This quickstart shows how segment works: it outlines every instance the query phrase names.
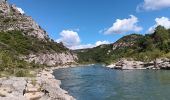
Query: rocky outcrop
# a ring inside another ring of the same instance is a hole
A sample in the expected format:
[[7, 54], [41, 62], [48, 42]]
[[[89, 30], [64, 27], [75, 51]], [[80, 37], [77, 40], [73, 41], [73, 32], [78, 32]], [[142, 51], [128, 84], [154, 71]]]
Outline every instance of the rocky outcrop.
[[5, 0], [1, 0], [0, 3], [0, 31], [4, 31], [19, 30], [23, 31], [24, 35], [34, 36], [35, 37], [39, 39], [45, 40], [48, 39], [48, 35], [46, 31], [41, 28], [30, 16], [26, 16], [26, 15], [21, 13], [17, 8], [15, 5], [9, 5], [7, 1]]
[[129, 47], [134, 46], [138, 39], [139, 40], [142, 36], [143, 35], [134, 34], [130, 34], [132, 35], [128, 35], [123, 37], [111, 45], [113, 45], [112, 49], [114, 50], [117, 49], [124, 47], [122, 48], [126, 47]]
[[109, 65], [106, 67], [117, 69], [127, 70], [132, 69], [144, 69], [144, 63], [140, 61], [136, 61], [124, 59], [122, 59], [114, 64]]
[[[18, 30], [22, 31], [23, 35], [28, 36], [32, 36], [36, 39], [39, 39], [39, 41], [43, 41], [42, 44], [42, 47], [47, 44], [43, 44], [44, 43], [52, 42], [52, 41], [48, 36], [47, 32], [40, 27], [30, 16], [26, 16], [25, 14], [21, 13], [15, 5], [9, 5], [7, 1], [5, 0], [0, 0], [0, 31], [7, 31]], [[57, 51], [55, 51], [53, 47], [51, 47], [48, 43], [49, 47], [50, 48], [45, 48], [48, 50], [44, 50], [42, 54], [42, 52], [34, 52], [34, 54], [25, 55], [23, 56], [22, 54], [20, 58], [29, 62], [34, 62], [37, 64], [42, 64], [50, 66], [58, 65], [62, 65], [66, 64], [75, 63], [77, 59], [77, 56], [70, 51], [69, 49], [65, 49], [65, 47], [64, 46], [58, 47], [61, 48]], [[55, 47], [60, 46], [60, 44], [58, 44], [54, 42], [53, 45], [55, 45]], [[30, 49], [30, 53], [32, 53], [31, 51]], [[64, 47], [64, 51], [63, 49]], [[34, 51], [33, 49], [32, 51]]]
[[[33, 62], [37, 64], [41, 64], [51, 66], [70, 64], [75, 63], [77, 59], [78, 59], [76, 55], [72, 53], [73, 52], [63, 46], [54, 42], [54, 43], [51, 44], [56, 47], [54, 49], [49, 43], [53, 41], [49, 39], [49, 38], [46, 31], [45, 31], [29, 16], [24, 15], [26, 14], [21, 13], [15, 5], [9, 5], [7, 1], [8, 0], [0, 0], [0, 31], [4, 31], [2, 33], [7, 31], [18, 30], [22, 32], [24, 36], [33, 36], [35, 40], [41, 41], [41, 45], [44, 49], [44, 51], [42, 52], [38, 52], [39, 48], [36, 52], [32, 52], [29, 48], [31, 54], [26, 55], [18, 53], [17, 56], [18, 57], [29, 62]], [[52, 74], [52, 70], [44, 70], [39, 72], [39, 73], [36, 77], [32, 78], [24, 77], [22, 78], [16, 77], [0, 78], [0, 100], [74, 100], [74, 98], [73, 97], [68, 95], [68, 92], [60, 88], [61, 81], [57, 80], [56, 80]], [[44, 45], [47, 45], [48, 43], [48, 48], [45, 48]], [[6, 45], [6, 44], [1, 43], [1, 44]], [[31, 47], [34, 48], [34, 46]], [[13, 50], [12, 46], [11, 47]]]
[[18, 78], [14, 77], [9, 79], [8, 78], [4, 78], [0, 79], [0, 100], [25, 100], [23, 95], [23, 91], [25, 88], [26, 81], [25, 78]]
[[161, 69], [165, 69], [170, 70], [170, 59], [166, 58], [161, 58], [163, 59], [157, 59], [156, 62], [156, 67], [160, 68]]
[[4, 78], [0, 78], [0, 100], [75, 100], [72, 96], [68, 95], [68, 92], [60, 88], [61, 82], [60, 80], [56, 80], [52, 74], [54, 72], [51, 70], [47, 70], [47, 69], [38, 73], [36, 77], [34, 78], [26, 78], [16, 77]]
[[0, 13], [9, 13], [10, 11], [10, 6], [8, 5], [6, 0], [0, 0]]
[[139, 69], [170, 69], [170, 59], [166, 58], [161, 58], [157, 59], [155, 61], [147, 62], [135, 61], [131, 59], [130, 60], [126, 59], [122, 59], [119, 61], [113, 64], [108, 65], [107, 67], [109, 68], [118, 69], [124, 70]]
[[44, 64], [48, 66], [51, 66], [62, 65], [76, 63], [76, 62], [78, 59], [76, 55], [69, 52], [65, 52], [61, 53], [54, 53], [38, 54], [31, 54], [27, 56], [22, 57], [22, 59], [23, 59], [29, 62], [33, 62], [39, 64]]
[[68, 92], [60, 88], [61, 82], [60, 80], [56, 80], [54, 76], [52, 75], [53, 71], [48, 69], [49, 70], [43, 70], [39, 75], [38, 73], [37, 82], [42, 84], [41, 85], [41, 86], [43, 90], [44, 93], [45, 91], [48, 96], [49, 94], [50, 100], [75, 100], [72, 96], [68, 95]]

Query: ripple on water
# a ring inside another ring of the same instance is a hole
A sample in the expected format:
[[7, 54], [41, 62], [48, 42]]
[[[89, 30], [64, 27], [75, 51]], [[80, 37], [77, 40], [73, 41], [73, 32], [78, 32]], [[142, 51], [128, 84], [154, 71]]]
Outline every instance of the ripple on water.
[[89, 66], [70, 68], [62, 69], [58, 69], [54, 71], [54, 74], [57, 79], [61, 80], [62, 84], [62, 88], [66, 90], [78, 100], [170, 100], [170, 94], [169, 96], [170, 90], [170, 73], [169, 71], [157, 70], [127, 70], [123, 71], [119, 70], [114, 70], [103, 67], [100, 65], [92, 65], [94, 66]]

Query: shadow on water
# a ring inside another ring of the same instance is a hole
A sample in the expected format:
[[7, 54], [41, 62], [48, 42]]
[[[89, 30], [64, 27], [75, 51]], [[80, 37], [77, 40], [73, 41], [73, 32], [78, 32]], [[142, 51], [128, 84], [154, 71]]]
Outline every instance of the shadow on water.
[[119, 70], [114, 70], [104, 67], [100, 65], [94, 65], [90, 66], [86, 66], [73, 68], [59, 69], [54, 71], [54, 74], [57, 79], [61, 80], [62, 84], [62, 86], [61, 87], [68, 91], [68, 92], [78, 100], [170, 100], [170, 94], [169, 96], [170, 90], [170, 72], [165, 70], [123, 70], [125, 71]]

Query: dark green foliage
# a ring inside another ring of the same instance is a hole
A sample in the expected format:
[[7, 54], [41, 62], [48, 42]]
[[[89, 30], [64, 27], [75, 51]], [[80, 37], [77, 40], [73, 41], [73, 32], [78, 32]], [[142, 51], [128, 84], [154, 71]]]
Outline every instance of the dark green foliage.
[[154, 40], [156, 44], [156, 42], [160, 42], [160, 43], [165, 41], [169, 39], [169, 35], [168, 30], [167, 30], [163, 27], [162, 26], [158, 26], [155, 31], [151, 36]]
[[[83, 62], [90, 63], [104, 63], [108, 64], [112, 62], [116, 61], [122, 58], [134, 58], [135, 60], [146, 61], [150, 61], [160, 57], [163, 56], [167, 55], [168, 57], [170, 50], [170, 29], [168, 30], [161, 26], [158, 26], [153, 34], [146, 34], [145, 36], [134, 34], [133, 34], [126, 36], [123, 37], [113, 44], [106, 45], [93, 48], [92, 49], [78, 50], [74, 51], [78, 54], [79, 58], [79, 62], [82, 63]], [[115, 45], [117, 45], [118, 44], [126, 44], [118, 47], [119, 48], [113, 49]], [[131, 45], [132, 44], [134, 45]]]
[[108, 47], [111, 47], [111, 45], [109, 46], [107, 47], [109, 48], [105, 48], [104, 46], [102, 47], [98, 46], [100, 47], [96, 47], [92, 49], [85, 50], [81, 50], [75, 51], [78, 55], [79, 61], [81, 63], [98, 63], [106, 60], [104, 59], [108, 57], [108, 55], [107, 54], [105, 55], [102, 54], [107, 53], [108, 50], [111, 49]]
[[22, 77], [29, 76], [29, 71], [27, 70], [19, 70], [14, 74], [18, 77]]
[[12, 31], [8, 32], [0, 32], [0, 43], [4, 43], [3, 44], [8, 46], [10, 48], [14, 50], [20, 54], [22, 54], [26, 55], [32, 53], [36, 53], [53, 52], [62, 52], [68, 50], [68, 49], [64, 47], [64, 46], [53, 41], [45, 41], [39, 40], [36, 38], [29, 36], [24, 36], [21, 31]]
[[19, 56], [23, 55], [27, 55], [31, 53], [37, 54], [36, 53], [61, 52], [67, 51], [68, 49], [64, 47], [61, 43], [59, 44], [53, 41], [46, 41], [40, 40], [34, 37], [28, 36], [23, 35], [21, 31], [11, 31], [7, 32], [0, 32], [0, 77], [3, 72], [4, 72], [10, 75], [15, 75], [19, 77], [26, 76], [30, 75], [28, 70], [33, 68], [35, 68], [33, 69], [42, 67], [41, 68], [45, 65], [40, 65], [33, 63], [35, 62], [29, 63], [20, 59]]

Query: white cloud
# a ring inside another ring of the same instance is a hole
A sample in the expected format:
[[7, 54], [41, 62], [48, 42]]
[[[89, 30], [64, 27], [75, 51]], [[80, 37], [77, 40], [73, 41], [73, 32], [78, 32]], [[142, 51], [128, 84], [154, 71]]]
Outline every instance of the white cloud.
[[157, 10], [165, 8], [170, 7], [170, 0], [143, 0], [145, 1], [137, 6], [137, 11], [146, 10]]
[[167, 29], [169, 29], [170, 27], [170, 19], [166, 17], [162, 17], [160, 18], [156, 18], [155, 20], [158, 26], [159, 25], [163, 26]]
[[115, 23], [113, 23], [113, 25], [109, 28], [104, 31], [105, 34], [118, 33], [124, 33], [130, 31], [138, 32], [142, 30], [142, 27], [141, 27], [137, 25], [138, 19], [138, 18], [133, 15], [130, 15], [130, 18], [124, 19], [117, 19]]
[[92, 48], [96, 46], [92, 44], [86, 44], [82, 45], [84, 44], [78, 44], [80, 45], [72, 46], [70, 49], [74, 50], [79, 49]]
[[22, 14], [24, 14], [25, 13], [23, 9], [18, 7], [17, 6], [17, 10]]
[[156, 27], [160, 25], [166, 27], [164, 28], [169, 29], [170, 27], [170, 19], [166, 17], [162, 17], [160, 18], [156, 18], [155, 20], [156, 24], [149, 28], [147, 33], [153, 33]]
[[107, 41], [98, 41], [94, 44], [97, 46], [104, 44], [109, 44], [111, 42]]
[[62, 30], [64, 31], [60, 32], [60, 35], [63, 36], [55, 41], [58, 42], [63, 42], [65, 46], [68, 46], [66, 47], [71, 48], [72, 47], [80, 44], [80, 39], [78, 33], [74, 31], [70, 30]]
[[60, 32], [61, 38], [57, 39], [56, 42], [59, 42], [57, 43], [62, 42], [63, 42], [64, 45], [70, 49], [74, 50], [77, 49], [91, 48], [104, 44], [109, 44], [109, 41], [98, 41], [94, 44], [81, 44], [81, 41], [79, 36], [77, 32], [70, 30], [62, 30], [64, 31]]
[[109, 44], [111, 42], [107, 41], [98, 41], [94, 44], [86, 44], [82, 45], [82, 44], [74, 46], [69, 49], [71, 49], [75, 50], [76, 49], [80, 49], [91, 48], [104, 44]]

